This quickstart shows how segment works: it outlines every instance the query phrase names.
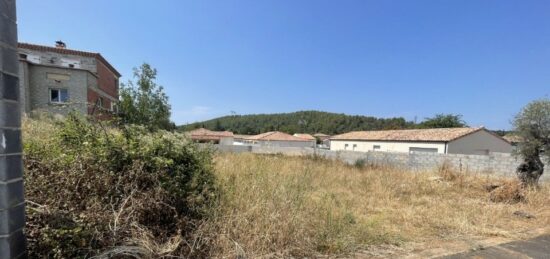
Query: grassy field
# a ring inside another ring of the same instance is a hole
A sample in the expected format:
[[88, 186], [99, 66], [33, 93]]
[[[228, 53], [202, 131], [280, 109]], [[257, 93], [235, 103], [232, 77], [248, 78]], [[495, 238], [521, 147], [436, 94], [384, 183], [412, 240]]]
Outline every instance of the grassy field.
[[[497, 237], [522, 238], [529, 235], [527, 231], [546, 226], [550, 223], [550, 186], [546, 183], [538, 190], [525, 191], [526, 202], [491, 202], [485, 186], [489, 183], [504, 182], [511, 184], [510, 180], [490, 178], [486, 176], [461, 175], [448, 170], [418, 173], [405, 172], [389, 168], [358, 167], [312, 157], [308, 158], [243, 154], [218, 154], [215, 160], [218, 187], [221, 193], [220, 199], [212, 209], [212, 220], [202, 225], [203, 234], [210, 240], [212, 256], [221, 257], [247, 256], [251, 258], [262, 257], [311, 256], [326, 254], [349, 254], [390, 245], [395, 247], [410, 246], [420, 249], [426, 249], [437, 242], [457, 240], [472, 240]], [[520, 210], [536, 215], [536, 219], [527, 219], [515, 216], [514, 212]]]
[[[165, 132], [152, 133], [131, 127], [122, 132], [113, 128], [108, 130], [82, 119], [74, 118], [65, 121], [29, 120], [23, 124], [25, 159], [25, 188], [27, 221], [26, 232], [31, 257], [66, 258], [86, 258], [97, 255], [107, 258], [114, 255], [133, 255], [138, 258], [271, 258], [340, 256], [375, 255], [398, 257], [435, 248], [451, 248], [456, 241], [475, 243], [479, 240], [525, 238], [550, 225], [550, 183], [545, 183], [538, 189], [517, 193], [517, 184], [510, 179], [499, 179], [482, 176], [459, 174], [443, 167], [429, 172], [410, 172], [389, 168], [355, 165], [313, 157], [219, 153], [212, 153], [189, 142], [181, 135]], [[489, 183], [511, 187], [491, 194], [485, 189]], [[524, 211], [537, 217], [529, 219], [513, 215], [517, 211]], [[512, 203], [517, 194], [521, 194], [524, 201]], [[492, 202], [490, 197], [500, 198], [500, 202]]]

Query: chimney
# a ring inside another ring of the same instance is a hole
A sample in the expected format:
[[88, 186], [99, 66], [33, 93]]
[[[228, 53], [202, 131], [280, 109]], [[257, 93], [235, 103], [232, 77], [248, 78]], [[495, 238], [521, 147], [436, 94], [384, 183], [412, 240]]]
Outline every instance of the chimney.
[[54, 43], [56, 43], [55, 47], [61, 49], [66, 49], [66, 44], [62, 41], [57, 41]]

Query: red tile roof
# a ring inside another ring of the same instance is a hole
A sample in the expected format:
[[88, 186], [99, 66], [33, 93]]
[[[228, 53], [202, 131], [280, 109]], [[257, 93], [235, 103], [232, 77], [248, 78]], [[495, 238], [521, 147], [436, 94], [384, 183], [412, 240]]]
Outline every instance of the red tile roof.
[[219, 140], [222, 138], [228, 137], [232, 137], [234, 136], [232, 132], [226, 131], [212, 131], [207, 129], [201, 128], [190, 131], [185, 133], [188, 135], [194, 140]]
[[311, 140], [316, 140], [316, 138], [309, 134], [303, 133], [298, 133], [294, 134], [295, 137], [304, 138], [302, 139]]
[[373, 131], [358, 131], [337, 135], [330, 138], [332, 140], [364, 140], [395, 141], [416, 141], [439, 142], [448, 142], [462, 137], [467, 135], [485, 129], [482, 127], [478, 128], [448, 128], [426, 129], [395, 130]]
[[274, 132], [268, 132], [260, 134], [246, 138], [246, 140], [250, 140], [269, 141], [301, 141], [299, 142], [311, 141], [309, 140], [293, 136], [289, 134], [277, 131], [272, 131]]
[[522, 137], [514, 134], [508, 134], [502, 137], [504, 138], [504, 139], [511, 143], [519, 143], [524, 142]]
[[20, 48], [38, 51], [49, 52], [53, 52], [61, 54], [72, 55], [87, 57], [95, 58], [104, 64], [113, 72], [120, 78], [121, 74], [99, 53], [95, 53], [83, 51], [69, 49], [52, 47], [40, 45], [25, 43], [18, 43], [18, 47]]

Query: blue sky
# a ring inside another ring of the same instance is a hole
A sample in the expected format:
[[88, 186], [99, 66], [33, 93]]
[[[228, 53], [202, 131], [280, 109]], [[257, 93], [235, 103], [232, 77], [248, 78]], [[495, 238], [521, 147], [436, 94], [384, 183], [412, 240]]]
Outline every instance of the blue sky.
[[420, 120], [438, 113], [462, 114], [469, 125], [508, 130], [513, 117], [527, 102], [550, 95], [550, 1], [465, 0], [461, 1], [381, 1], [352, 0], [338, 1], [253, 0], [247, 1], [199, 1], [161, 0], [155, 1], [111, 0], [78, 1], [72, 0], [18, 0], [19, 41], [50, 45], [56, 40], [64, 40], [70, 48], [102, 53], [124, 76], [123, 81], [130, 79], [133, 68], [146, 61], [158, 69], [158, 82], [164, 86], [172, 104], [173, 120], [178, 124], [228, 115], [232, 110], [239, 114], [289, 112], [300, 110], [315, 110], [382, 117], [402, 116], [412, 121], [416, 117]]

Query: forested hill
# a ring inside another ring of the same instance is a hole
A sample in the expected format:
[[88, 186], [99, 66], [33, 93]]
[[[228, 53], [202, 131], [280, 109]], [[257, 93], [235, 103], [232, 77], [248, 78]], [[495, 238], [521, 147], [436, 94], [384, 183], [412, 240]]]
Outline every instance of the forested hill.
[[402, 117], [388, 119], [365, 116], [351, 115], [314, 111], [298, 111], [300, 112], [272, 114], [242, 115], [236, 115], [226, 116], [206, 121], [179, 126], [179, 130], [185, 131], [203, 127], [212, 130], [226, 130], [231, 131], [236, 134], [257, 134], [274, 130], [286, 132], [291, 134], [296, 133], [322, 133], [332, 135], [358, 130], [400, 129], [414, 127], [414, 122], [408, 122]]

